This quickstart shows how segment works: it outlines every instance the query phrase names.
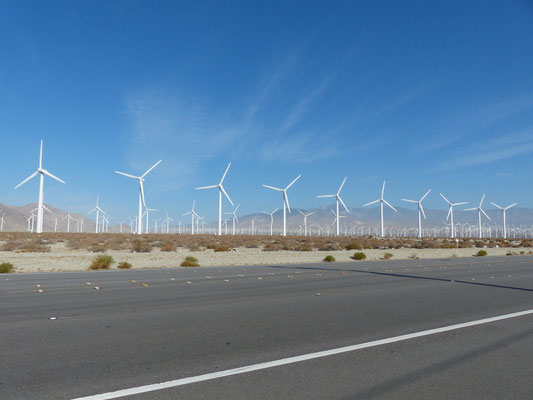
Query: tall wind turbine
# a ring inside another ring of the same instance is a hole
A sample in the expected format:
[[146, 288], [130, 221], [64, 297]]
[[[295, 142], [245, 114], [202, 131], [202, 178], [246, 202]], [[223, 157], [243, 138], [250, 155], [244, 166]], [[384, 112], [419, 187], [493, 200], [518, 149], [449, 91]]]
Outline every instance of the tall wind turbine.
[[[336, 198], [336, 216], [340, 215], [339, 214], [339, 201], [348, 213], [350, 212], [349, 210], [344, 203], [340, 196], [340, 193], [347, 179], [347, 177], [345, 177], [340, 186], [336, 194], [326, 195], [320, 195], [315, 197], [319, 198], [334, 197]], [[339, 218], [336, 217], [336, 234], [338, 237], [340, 233], [339, 224]]]
[[385, 182], [384, 180], [382, 188], [381, 197], [378, 199], [369, 203], [363, 205], [367, 206], [380, 202], [380, 221], [381, 225], [380, 236], [384, 238], [384, 224], [383, 205], [384, 203], [397, 213], [397, 210], [392, 206], [384, 199]]
[[290, 206], [288, 198], [287, 191], [301, 176], [302, 175], [298, 175], [288, 186], [283, 189], [271, 186], [266, 185], [262, 185], [263, 187], [278, 191], [281, 191], [283, 194], [283, 231], [282, 235], [286, 237], [286, 216], [287, 208], [289, 213], [291, 212]]
[[191, 211], [188, 212], [182, 215], [185, 216], [191, 214], [191, 234], [194, 234], [195, 216], [197, 218], [199, 218], [199, 216], [196, 212], [194, 208], [195, 208], [195, 201], [194, 199]]
[[478, 212], [478, 218], [479, 238], [482, 238], [482, 231], [481, 218], [481, 214], [484, 214], [490, 221], [491, 219], [490, 218], [482, 208], [482, 204], [484, 200], [485, 196], [485, 194], [483, 194], [479, 206], [477, 207], [465, 209], [462, 211], [468, 211], [477, 210]]
[[5, 211], [4, 211], [1, 216], [0, 219], [0, 232], [3, 232], [4, 224], [4, 219]]
[[233, 223], [232, 230], [232, 235], [235, 235], [236, 233], [236, 222], [238, 222], [238, 219], [236, 213], [237, 209], [240, 207], [240, 203], [234, 210], [233, 212], [227, 212], [224, 214], [231, 214], [232, 216], [232, 225]]
[[468, 202], [451, 203], [442, 193], [439, 193], [442, 198], [448, 203], [449, 207], [449, 211], [446, 220], [447, 222], [449, 218], [451, 218], [450, 223], [451, 223], [450, 230], [450, 237], [455, 239], [456, 235], [453, 214], [453, 207], [456, 206], [468, 204]]
[[67, 233], [71, 232], [70, 231], [70, 220], [76, 221], [75, 220], [70, 214], [71, 213], [67, 213], [67, 215], [61, 219], [67, 219]]
[[99, 199], [99, 197], [97, 196], [95, 208], [88, 213], [90, 214], [96, 211], [96, 224], [95, 233], [99, 233], [99, 225], [100, 221], [99, 214], [101, 212], [103, 216], [104, 212], [98, 205]]
[[37, 218], [37, 222], [36, 233], [42, 233], [43, 225], [43, 209], [44, 187], [44, 174], [62, 183], [66, 183], [60, 179], [53, 175], [45, 169], [42, 168], [43, 141], [41, 139], [39, 162], [39, 166], [37, 170], [27, 178], [16, 186], [15, 189], [21, 186], [28, 181], [39, 174], [40, 176], [39, 194], [37, 211], [38, 211]]
[[145, 200], [143, 184], [145, 176], [155, 168], [162, 160], [160, 160], [150, 168], [142, 175], [138, 177], [133, 175], [117, 171], [114, 173], [120, 174], [133, 179], [137, 179], [139, 182], [139, 198], [138, 209], [137, 230], [137, 234], [142, 234], [142, 221], [143, 213], [142, 206], [146, 207]]
[[205, 189], [218, 188], [219, 195], [218, 204], [218, 235], [222, 235], [222, 192], [224, 194], [232, 206], [234, 206], [234, 204], [225, 190], [223, 186], [223, 182], [229, 169], [231, 165], [231, 161], [227, 167], [219, 183], [220, 184], [201, 187], [196, 188], [196, 190], [201, 190]]
[[147, 208], [145, 208], [146, 220], [145, 233], [148, 234], [149, 232], [149, 213], [152, 211], [158, 211], [158, 209], [153, 209], [145, 207]]
[[313, 212], [306, 214], [299, 210], [298, 210], [300, 214], [304, 217], [304, 236], [307, 236], [307, 217], [309, 217], [311, 215], [315, 214], [315, 212]]
[[425, 220], [426, 218], [425, 213], [422, 204], [422, 202], [431, 191], [431, 189], [429, 189], [421, 198], [421, 199], [417, 201], [413, 200], [405, 199], [400, 199], [403, 201], [414, 203], [418, 204], [418, 237], [421, 238], [422, 236], [422, 215]]
[[506, 224], [506, 211], [517, 204], [518, 203], [513, 203], [513, 204], [506, 207], [505, 208], [498, 205], [492, 202], [490, 203], [501, 210], [502, 210], [503, 216], [503, 238], [505, 238], [507, 237]]
[[263, 211], [262, 212], [262, 213], [270, 216], [270, 234], [272, 237], [273, 233], [273, 215], [277, 212], [279, 208], [277, 208], [270, 213]]

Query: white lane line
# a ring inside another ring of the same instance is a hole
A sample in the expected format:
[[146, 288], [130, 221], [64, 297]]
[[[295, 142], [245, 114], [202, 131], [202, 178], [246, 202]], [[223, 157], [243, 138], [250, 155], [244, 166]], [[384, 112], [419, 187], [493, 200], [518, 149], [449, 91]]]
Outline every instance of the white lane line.
[[530, 314], [533, 314], [533, 309], [467, 322], [393, 337], [364, 343], [297, 356], [266, 362], [246, 366], [232, 369], [185, 378], [127, 389], [79, 398], [72, 400], [103, 400], [112, 399], [165, 389], [219, 378], [261, 370], [285, 365], [314, 359], [358, 350], [430, 335], [498, 321], [522, 316]]

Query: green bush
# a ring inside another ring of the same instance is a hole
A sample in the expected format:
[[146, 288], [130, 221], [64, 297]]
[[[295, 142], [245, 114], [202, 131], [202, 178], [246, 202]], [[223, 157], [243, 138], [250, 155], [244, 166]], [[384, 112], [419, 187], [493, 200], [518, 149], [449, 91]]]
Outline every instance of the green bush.
[[119, 263], [118, 266], [119, 269], [131, 269], [132, 266], [133, 265], [125, 261], [123, 261]]
[[483, 250], [479, 250], [475, 255], [475, 256], [479, 257], [483, 256], [487, 256], [487, 251]]
[[5, 262], [7, 263], [4, 263], [0, 264], [0, 273], [8, 273], [13, 272], [14, 269], [13, 264], [9, 263]]
[[92, 270], [107, 269], [109, 269], [111, 265], [114, 261], [112, 256], [103, 254], [103, 255], [96, 256], [89, 268]]
[[337, 260], [331, 255], [327, 255], [323, 260], [323, 261], [328, 262], [334, 262]]
[[185, 267], [199, 267], [198, 259], [194, 257], [190, 256], [186, 256], [184, 261], [180, 264], [180, 266]]
[[384, 253], [383, 259], [387, 260], [393, 257], [393, 254], [389, 252], [385, 252], [387, 253]]
[[355, 252], [353, 256], [353, 259], [358, 260], [362, 260], [366, 259], [366, 254], [363, 252]]

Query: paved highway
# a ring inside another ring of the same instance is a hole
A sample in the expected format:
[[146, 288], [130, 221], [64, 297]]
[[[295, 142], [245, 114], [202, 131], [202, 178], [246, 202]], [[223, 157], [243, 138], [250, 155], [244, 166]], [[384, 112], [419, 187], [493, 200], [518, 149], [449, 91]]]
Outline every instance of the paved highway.
[[[533, 313], [400, 340], [394, 339], [386, 343], [374, 341], [533, 309], [533, 257], [519, 257], [422, 260], [265, 266], [26, 274], [0, 275], [0, 399], [91, 399], [118, 398], [95, 395], [130, 389], [124, 399], [506, 399], [533, 399]], [[316, 353], [370, 342], [369, 347], [315, 357]], [[215, 374], [247, 366], [256, 366], [256, 371], [242, 370], [223, 378]], [[149, 386], [144, 394], [137, 388], [167, 381], [171, 387]], [[216, 373], [192, 383], [180, 379]], [[303, 355], [312, 355], [301, 362], [290, 358]], [[286, 360], [271, 365], [264, 362]]]

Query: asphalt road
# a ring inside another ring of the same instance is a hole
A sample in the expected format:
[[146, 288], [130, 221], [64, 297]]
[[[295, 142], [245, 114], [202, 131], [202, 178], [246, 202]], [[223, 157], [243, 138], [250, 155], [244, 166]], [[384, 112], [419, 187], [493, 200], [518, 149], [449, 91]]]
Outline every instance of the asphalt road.
[[[306, 264], [262, 267], [235, 267], [0, 275], [0, 399], [72, 399], [199, 375], [378, 340], [465, 322], [533, 309], [533, 257], [519, 257]], [[523, 316], [236, 375], [125, 397], [129, 399], [517, 399], [533, 399], [533, 314]]]

